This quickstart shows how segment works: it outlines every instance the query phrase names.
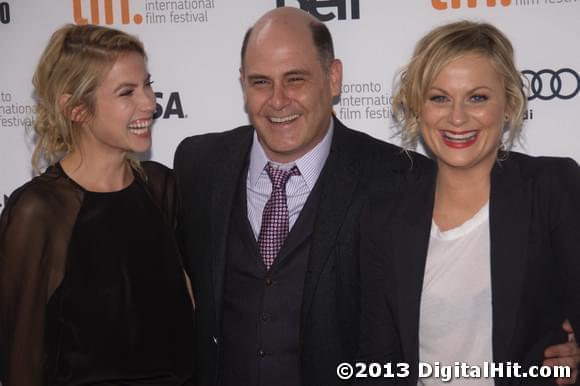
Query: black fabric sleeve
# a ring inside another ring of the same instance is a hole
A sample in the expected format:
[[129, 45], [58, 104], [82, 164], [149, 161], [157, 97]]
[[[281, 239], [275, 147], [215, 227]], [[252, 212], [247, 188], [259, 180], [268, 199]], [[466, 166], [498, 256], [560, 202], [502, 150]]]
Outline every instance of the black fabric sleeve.
[[551, 230], [551, 238], [554, 251], [561, 268], [561, 274], [566, 284], [566, 314], [571, 323], [577, 338], [580, 334], [580, 212], [580, 167], [571, 159], [561, 160], [551, 174], [552, 180], [549, 186], [553, 193], [551, 199], [551, 222], [553, 226]]
[[49, 270], [47, 266], [47, 251], [49, 235], [46, 206], [41, 197], [33, 193], [25, 192], [10, 199], [2, 214], [0, 225], [0, 346], [1, 354], [0, 361], [3, 386], [14, 386], [25, 385], [29, 386], [42, 385], [43, 381], [45, 312], [48, 295]]
[[176, 227], [176, 217], [178, 209], [178, 204], [175, 179], [173, 171], [165, 166], [159, 163], [151, 161], [147, 161], [142, 163], [147, 179], [146, 183], [151, 192], [152, 192], [156, 202], [160, 205], [162, 211], [174, 230]]
[[48, 301], [62, 282], [64, 277], [68, 247], [71, 235], [84, 195], [79, 188], [66, 177], [59, 165], [53, 165], [43, 174], [17, 190], [11, 195], [0, 218], [0, 378], [3, 386], [35, 386], [44, 384], [46, 311]]
[[[385, 365], [391, 362], [393, 374], [397, 372], [396, 363], [401, 361], [400, 340], [393, 313], [392, 306], [387, 299], [387, 291], [393, 291], [395, 287], [388, 284], [393, 282], [388, 276], [388, 268], [387, 251], [378, 246], [375, 234], [381, 231], [373, 224], [370, 205], [366, 204], [362, 212], [360, 227], [360, 303], [361, 307], [360, 322], [360, 337], [359, 350], [356, 361], [363, 364], [378, 363]], [[393, 378], [383, 377], [374, 378], [369, 376], [368, 368], [364, 373], [368, 376], [361, 378], [355, 378], [353, 385], [379, 385], [396, 384], [397, 380]], [[385, 370], [383, 366], [381, 375]]]

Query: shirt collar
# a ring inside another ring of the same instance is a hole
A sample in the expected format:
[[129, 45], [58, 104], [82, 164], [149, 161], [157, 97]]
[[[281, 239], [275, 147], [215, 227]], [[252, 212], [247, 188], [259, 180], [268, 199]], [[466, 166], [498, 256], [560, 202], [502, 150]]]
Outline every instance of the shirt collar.
[[[295, 165], [297, 166], [309, 190], [312, 190], [318, 179], [330, 152], [334, 127], [334, 120], [330, 119], [329, 127], [323, 139], [312, 149], [294, 162], [279, 165], [284, 169], [288, 169]], [[250, 152], [250, 160], [248, 174], [250, 185], [255, 186], [267, 163], [270, 162], [265, 153], [262, 146], [257, 137], [256, 131], [254, 130], [252, 146]]]

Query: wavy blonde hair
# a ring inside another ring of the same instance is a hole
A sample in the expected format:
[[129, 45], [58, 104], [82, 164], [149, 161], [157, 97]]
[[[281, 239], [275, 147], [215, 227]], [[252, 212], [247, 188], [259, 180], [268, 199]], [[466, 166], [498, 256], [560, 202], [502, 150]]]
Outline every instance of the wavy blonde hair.
[[420, 116], [427, 92], [433, 81], [443, 67], [455, 59], [468, 54], [480, 54], [490, 59], [505, 85], [507, 118], [505, 129], [507, 137], [504, 143], [506, 150], [510, 149], [521, 133], [524, 115], [527, 109], [527, 97], [522, 76], [515, 66], [513, 48], [508, 38], [499, 30], [491, 24], [471, 21], [459, 21], [440, 26], [427, 33], [417, 44], [411, 59], [407, 66], [400, 72], [395, 89], [393, 104], [393, 114], [395, 123], [399, 128], [404, 148], [415, 148], [420, 136]]
[[[36, 137], [36, 144], [32, 157], [32, 166], [37, 173], [42, 159], [50, 164], [55, 162], [74, 149], [79, 125], [70, 118], [74, 109], [79, 106], [90, 116], [95, 112], [95, 90], [121, 54], [131, 52], [135, 52], [147, 59], [143, 45], [139, 39], [124, 32], [111, 28], [93, 25], [65, 25], [56, 31], [51, 37], [39, 61], [32, 80], [36, 103], [36, 117], [33, 126]], [[139, 162], [130, 156], [129, 162], [140, 171]], [[63, 102], [63, 95], [69, 96]]]

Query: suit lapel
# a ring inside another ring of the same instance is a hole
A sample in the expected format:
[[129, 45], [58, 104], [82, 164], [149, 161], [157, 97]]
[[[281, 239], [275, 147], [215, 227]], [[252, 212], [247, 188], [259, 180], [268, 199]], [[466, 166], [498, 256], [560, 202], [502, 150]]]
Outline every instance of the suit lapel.
[[516, 319], [518, 313], [525, 272], [526, 263], [525, 259], [528, 242], [528, 230], [527, 226], [530, 222], [530, 213], [529, 209], [531, 197], [528, 190], [522, 189], [524, 182], [516, 163], [507, 160], [500, 164], [496, 164], [492, 172], [490, 206], [490, 238], [492, 293], [493, 325], [493, 347], [494, 361], [503, 361], [508, 359], [509, 349], [515, 327]]
[[418, 341], [421, 296], [432, 221], [434, 203], [436, 174], [432, 174], [408, 192], [409, 200], [405, 200], [406, 206], [399, 209], [396, 217], [389, 221], [392, 225], [391, 234], [387, 248], [392, 249], [395, 259], [393, 268], [397, 302], [396, 304], [401, 340], [405, 361], [409, 363], [417, 363], [418, 359], [419, 339]]
[[353, 166], [354, 156], [348, 152], [344, 145], [345, 139], [343, 138], [345, 128], [335, 119], [334, 133], [330, 153], [318, 183], [322, 183], [312, 240], [304, 287], [302, 310], [301, 327], [303, 327], [309, 313], [312, 301], [320, 276], [336, 242], [340, 228], [346, 215], [358, 182], [358, 175]]
[[253, 130], [249, 130], [241, 136], [229, 137], [226, 146], [226, 153], [216, 164], [213, 172], [219, 177], [211, 180], [216, 182], [211, 186], [211, 207], [209, 211], [212, 215], [211, 224], [212, 246], [210, 250], [213, 254], [212, 259], [213, 264], [212, 268], [215, 306], [216, 312], [216, 320], [221, 324], [221, 310], [228, 236], [232, 211], [240, 179], [243, 178], [242, 173], [246, 168], [248, 153], [252, 143]]
[[319, 186], [316, 186], [310, 193], [292, 229], [288, 235], [274, 262], [274, 265], [278, 265], [291, 256], [291, 254], [311, 236], [314, 226], [314, 221], [316, 214], [316, 210], [319, 200]]

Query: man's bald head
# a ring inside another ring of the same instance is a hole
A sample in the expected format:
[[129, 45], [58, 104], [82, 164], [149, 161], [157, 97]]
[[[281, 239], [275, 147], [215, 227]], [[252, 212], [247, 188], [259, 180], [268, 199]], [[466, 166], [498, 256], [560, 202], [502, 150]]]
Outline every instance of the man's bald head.
[[318, 53], [319, 59], [323, 68], [327, 73], [334, 58], [334, 51], [332, 39], [330, 32], [326, 26], [312, 15], [298, 8], [290, 7], [282, 7], [271, 10], [258, 19], [254, 25], [248, 29], [244, 37], [241, 52], [241, 65], [244, 66], [245, 55], [249, 45], [265, 36], [273, 29], [285, 29], [290, 34], [294, 33], [300, 30], [308, 30], [311, 37], [311, 42]]

